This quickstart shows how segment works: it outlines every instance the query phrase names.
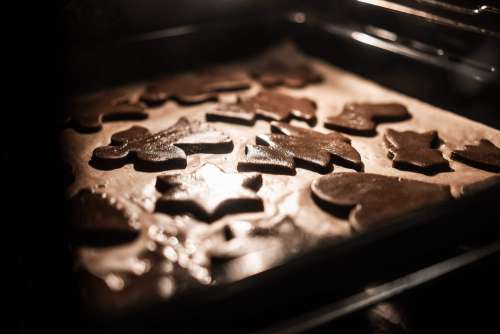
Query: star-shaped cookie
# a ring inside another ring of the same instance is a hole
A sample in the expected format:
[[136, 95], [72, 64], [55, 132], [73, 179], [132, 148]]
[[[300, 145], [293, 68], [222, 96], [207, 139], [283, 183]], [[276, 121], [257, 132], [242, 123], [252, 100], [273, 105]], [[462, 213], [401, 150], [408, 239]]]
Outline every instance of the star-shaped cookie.
[[442, 153], [437, 149], [433, 148], [439, 140], [437, 131], [430, 131], [423, 133], [419, 133], [412, 131], [404, 131], [400, 132], [389, 128], [384, 135], [384, 141], [388, 151], [388, 155], [393, 161], [393, 167], [403, 170], [408, 170], [426, 174], [434, 174], [438, 172], [450, 170], [448, 161], [444, 159]]
[[262, 176], [257, 173], [226, 173], [215, 165], [207, 163], [195, 171], [189, 174], [164, 175], [157, 177], [156, 187], [163, 195], [156, 201], [156, 210], [172, 214], [191, 214], [201, 220], [210, 222], [230, 213], [263, 211], [263, 201], [256, 193], [262, 183]]

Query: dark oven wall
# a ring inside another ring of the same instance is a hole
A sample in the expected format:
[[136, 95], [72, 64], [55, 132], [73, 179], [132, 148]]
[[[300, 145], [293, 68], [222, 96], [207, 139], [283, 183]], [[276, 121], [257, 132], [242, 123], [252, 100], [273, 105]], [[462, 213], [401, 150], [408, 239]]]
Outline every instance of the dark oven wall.
[[122, 1], [105, 1], [88, 0], [84, 1], [65, 1], [64, 11], [65, 89], [68, 95], [112, 85], [158, 76], [164, 73], [180, 71], [251, 55], [280, 38], [281, 32], [273, 22], [279, 16], [274, 14], [279, 12], [284, 1], [211, 1], [197, 0], [175, 1], [159, 1], [155, 0], [141, 1], [126, 0]]
[[74, 0], [65, 0], [64, 6], [65, 41], [71, 43], [80, 43], [85, 42], [90, 43], [112, 41], [136, 35], [178, 26], [201, 23], [208, 21], [223, 21], [232, 17], [250, 17], [260, 15], [282, 8], [286, 1], [280, 0], [276, 1], [254, 0], [221, 0], [217, 1], [195, 0], [172, 1], [150, 0], [139, 1], [135, 0], [109, 0], [105, 1], [93, 0], [78, 1]]

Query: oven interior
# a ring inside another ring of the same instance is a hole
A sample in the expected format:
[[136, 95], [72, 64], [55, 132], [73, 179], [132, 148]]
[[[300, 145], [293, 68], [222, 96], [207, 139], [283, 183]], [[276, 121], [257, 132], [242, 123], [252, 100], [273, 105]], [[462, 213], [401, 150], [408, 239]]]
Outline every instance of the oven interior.
[[[429, 1], [342, 0], [338, 1], [214, 1], [191, 0], [180, 3], [172, 1], [127, 1], [65, 1], [65, 92], [67, 96], [120, 84], [249, 57], [284, 39], [291, 39], [306, 53], [367, 78], [387, 87], [495, 128], [500, 128], [498, 63], [500, 56], [499, 9], [459, 0]], [[220, 329], [255, 330], [268, 328], [270, 332], [311, 329], [340, 318], [336, 323], [351, 329], [354, 314], [379, 300], [365, 291], [368, 284], [381, 288], [379, 297], [383, 299], [385, 284], [439, 264], [441, 269], [455, 263], [458, 269], [452, 276], [452, 282], [443, 278], [427, 280], [420, 278], [419, 283], [398, 286], [407, 292], [403, 302], [426, 290], [418, 300], [430, 302], [429, 296], [442, 284], [456, 286], [450, 296], [463, 287], [456, 282], [458, 277], [470, 277], [466, 284], [478, 284], [477, 275], [498, 264], [499, 214], [495, 209], [500, 192], [498, 185], [464, 200], [460, 208], [444, 208], [423, 214], [379, 232], [362, 236], [343, 244], [327, 245], [289, 263], [232, 285], [184, 296], [173, 303], [134, 310], [133, 315], [102, 316], [84, 324], [90, 329], [103, 327], [125, 332], [146, 328]], [[468, 262], [459, 256], [470, 253], [477, 255]], [[473, 297], [464, 294], [462, 303]], [[191, 321], [193, 313], [198, 315], [195, 323]], [[437, 303], [435, 308], [450, 305]], [[342, 267], [341, 274], [333, 268]], [[339, 314], [332, 318], [324, 315]]]

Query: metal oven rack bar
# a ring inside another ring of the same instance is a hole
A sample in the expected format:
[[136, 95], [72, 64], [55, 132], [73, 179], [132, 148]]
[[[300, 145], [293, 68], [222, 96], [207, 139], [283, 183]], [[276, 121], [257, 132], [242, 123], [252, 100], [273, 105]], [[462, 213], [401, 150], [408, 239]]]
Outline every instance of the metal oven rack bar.
[[[430, 0], [417, 0], [405, 1], [410, 4], [404, 4], [399, 1], [383, 0], [355, 0], [362, 3], [380, 8], [400, 14], [414, 16], [434, 23], [484, 35], [500, 38], [500, 31], [495, 29], [486, 28], [486, 27], [469, 22], [471, 16], [480, 16], [491, 15], [498, 19], [500, 13], [500, 9], [493, 6], [480, 4], [473, 7], [469, 7], [452, 4], [444, 1]], [[430, 10], [431, 8], [444, 12], [440, 15]]]

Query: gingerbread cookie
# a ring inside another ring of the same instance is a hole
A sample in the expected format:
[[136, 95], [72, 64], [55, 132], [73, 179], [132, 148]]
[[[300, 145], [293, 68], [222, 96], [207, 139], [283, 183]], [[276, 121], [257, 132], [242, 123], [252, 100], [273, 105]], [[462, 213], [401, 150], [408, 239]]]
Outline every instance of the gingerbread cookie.
[[373, 228], [407, 214], [451, 199], [450, 189], [448, 185], [441, 185], [395, 177], [366, 173], [335, 173], [317, 178], [310, 187], [319, 205], [334, 214], [344, 214], [348, 209], [348, 219], [355, 229], [362, 230]]
[[234, 104], [224, 104], [209, 112], [205, 115], [208, 121], [222, 121], [249, 125], [253, 125], [257, 118], [261, 118], [279, 121], [287, 121], [293, 118], [303, 120], [312, 125], [316, 122], [316, 103], [310, 99], [304, 98], [296, 98], [280, 93], [268, 91], [263, 91], [255, 96], [244, 100], [240, 100]]
[[159, 80], [150, 84], [142, 94], [140, 99], [149, 106], [158, 106], [170, 99], [174, 99], [181, 103], [192, 104], [217, 100], [219, 92], [247, 89], [251, 87], [251, 80], [247, 77], [245, 73], [236, 71], [203, 71], [190, 75], [181, 75]]
[[350, 144], [350, 139], [336, 132], [332, 132], [325, 134], [310, 129], [293, 126], [285, 123], [271, 122], [271, 128], [274, 134], [264, 135], [258, 135], [256, 139], [257, 145], [246, 145], [245, 155], [238, 163], [238, 170], [257, 170], [265, 172], [272, 172], [290, 174], [294, 174], [296, 166], [320, 172], [327, 172], [332, 170], [332, 162], [361, 171], [363, 167], [360, 155]]
[[444, 159], [441, 152], [434, 148], [439, 141], [438, 135], [436, 131], [431, 131], [423, 133], [419, 133], [412, 131], [405, 131], [399, 132], [388, 128], [384, 136], [384, 141], [388, 151], [388, 157], [393, 160], [393, 166], [398, 169], [414, 171], [425, 174], [433, 174], [442, 171], [450, 170], [448, 161]]
[[95, 247], [106, 247], [133, 241], [140, 233], [130, 225], [130, 218], [127, 213], [113, 205], [111, 201], [107, 198], [106, 194], [94, 193], [86, 189], [79, 192], [71, 198], [70, 203], [74, 237], [78, 244]]
[[300, 88], [305, 86], [308, 84], [318, 83], [323, 80], [322, 76], [313, 69], [313, 68], [306, 64], [298, 64], [292, 65], [277, 61], [271, 61], [253, 70], [251, 74], [256, 80], [266, 87], [271, 87], [280, 85], [292, 88]]
[[262, 175], [255, 173], [242, 174], [236, 173], [226, 173], [216, 166], [211, 164], [205, 164], [197, 170], [189, 174], [164, 175], [157, 178], [157, 188], [163, 195], [156, 201], [156, 210], [172, 214], [191, 214], [198, 219], [211, 222], [229, 213], [263, 211], [263, 201], [256, 193], [262, 183]]
[[135, 126], [127, 130], [116, 133], [111, 137], [111, 145], [99, 147], [94, 150], [91, 162], [92, 166], [102, 169], [110, 169], [119, 168], [131, 160], [134, 162], [136, 169], [148, 171], [164, 170], [171, 168], [184, 168], [186, 164], [186, 154], [203, 153], [227, 153], [232, 151], [233, 147], [232, 140], [223, 133], [198, 122], [189, 122], [186, 118], [182, 117], [173, 125], [167, 129], [153, 135], [146, 128]]
[[145, 105], [139, 102], [135, 102], [122, 91], [118, 90], [114, 90], [97, 94], [90, 96], [75, 98], [70, 103], [69, 109], [65, 117], [67, 123], [79, 132], [96, 132], [100, 130], [103, 122], [123, 120], [141, 120], [147, 118], [148, 114], [145, 111]]
[[328, 128], [339, 131], [356, 135], [371, 136], [376, 135], [376, 126], [378, 123], [385, 122], [399, 121], [407, 119], [411, 117], [406, 107], [397, 103], [381, 103], [377, 104], [373, 103], [350, 103], [345, 105], [341, 113], [335, 116], [328, 117], [324, 125]]
[[500, 172], [500, 149], [491, 142], [485, 139], [481, 139], [477, 145], [466, 145], [464, 150], [456, 150], [452, 151], [451, 155], [451, 159], [459, 161], [471, 166], [481, 169], [494, 172], [496, 173]]

